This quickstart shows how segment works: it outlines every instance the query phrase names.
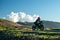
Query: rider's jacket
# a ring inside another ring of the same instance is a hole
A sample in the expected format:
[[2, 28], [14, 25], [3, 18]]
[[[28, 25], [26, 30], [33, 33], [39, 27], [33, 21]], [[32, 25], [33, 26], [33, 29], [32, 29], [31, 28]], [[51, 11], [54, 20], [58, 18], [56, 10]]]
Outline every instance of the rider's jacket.
[[40, 25], [38, 24], [43, 25], [43, 22], [41, 21], [37, 21], [37, 20], [33, 23], [37, 26]]

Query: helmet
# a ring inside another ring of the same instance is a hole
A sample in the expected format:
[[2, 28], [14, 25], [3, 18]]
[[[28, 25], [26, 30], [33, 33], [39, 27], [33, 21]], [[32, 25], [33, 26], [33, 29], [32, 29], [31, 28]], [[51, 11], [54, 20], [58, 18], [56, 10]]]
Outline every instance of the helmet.
[[40, 20], [40, 17], [38, 17], [38, 20]]

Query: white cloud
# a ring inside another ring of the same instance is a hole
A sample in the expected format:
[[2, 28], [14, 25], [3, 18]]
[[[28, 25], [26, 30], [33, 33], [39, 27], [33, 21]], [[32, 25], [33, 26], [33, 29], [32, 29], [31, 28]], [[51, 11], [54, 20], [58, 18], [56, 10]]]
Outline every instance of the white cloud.
[[10, 20], [14, 22], [20, 22], [18, 21], [23, 22], [34, 22], [37, 18], [39, 15], [34, 15], [32, 16], [23, 12], [16, 12], [18, 13], [14, 12], [12, 12], [8, 15], [7, 15], [6, 19]]
[[7, 15], [7, 19], [12, 21], [15, 22], [19, 21], [19, 17], [18, 13], [11, 12], [11, 14]]

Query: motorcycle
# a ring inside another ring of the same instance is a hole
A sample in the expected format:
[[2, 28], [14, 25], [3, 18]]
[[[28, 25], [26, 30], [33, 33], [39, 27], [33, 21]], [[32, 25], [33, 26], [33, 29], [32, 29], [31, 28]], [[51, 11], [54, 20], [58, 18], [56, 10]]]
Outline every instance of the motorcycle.
[[33, 23], [32, 30], [34, 30], [38, 28], [42, 31], [44, 30], [44, 26], [42, 21], [41, 20], [38, 24], [34, 24]]

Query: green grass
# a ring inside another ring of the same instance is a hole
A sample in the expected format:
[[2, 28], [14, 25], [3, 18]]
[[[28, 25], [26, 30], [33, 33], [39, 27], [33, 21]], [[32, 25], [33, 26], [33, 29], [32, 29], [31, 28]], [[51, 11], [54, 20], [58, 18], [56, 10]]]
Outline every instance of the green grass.
[[[11, 36], [15, 38], [15, 37], [19, 37], [18, 38], [23, 36], [23, 37], [27, 36], [25, 37], [30, 37], [34, 38], [32, 37], [36, 38], [39, 37], [37, 38], [42, 38], [43, 39], [44, 38], [46, 40], [47, 39], [48, 40], [53, 39], [60, 38], [60, 32], [50, 32], [38, 31], [37, 30], [33, 31], [29, 29], [28, 30], [24, 29], [20, 29], [16, 28], [12, 29], [8, 28], [0, 27], [0, 36], [4, 35], [5, 35], [6, 38], [6, 35], [8, 39], [8, 36]], [[2, 39], [1, 37], [0, 39]], [[2, 32], [2, 35], [1, 34]]]

